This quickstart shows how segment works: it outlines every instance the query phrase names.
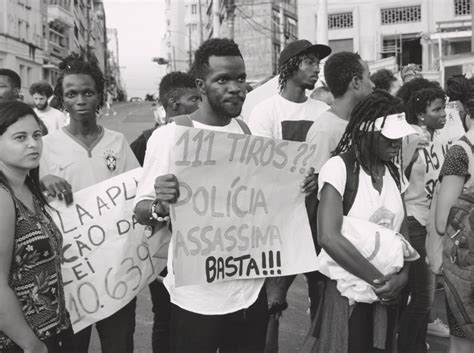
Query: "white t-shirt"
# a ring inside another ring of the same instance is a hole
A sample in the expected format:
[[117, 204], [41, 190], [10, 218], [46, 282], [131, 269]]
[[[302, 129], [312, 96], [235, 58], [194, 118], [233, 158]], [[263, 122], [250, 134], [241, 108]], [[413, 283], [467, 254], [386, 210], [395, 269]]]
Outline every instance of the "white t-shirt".
[[306, 102], [300, 103], [292, 102], [284, 98], [280, 94], [276, 94], [256, 105], [251, 112], [248, 123], [253, 135], [261, 136], [278, 139], [297, 141], [302, 142], [306, 141], [307, 135], [310, 128], [323, 112], [329, 109], [329, 106], [322, 102], [307, 98]]
[[[264, 279], [248, 279], [232, 280], [202, 285], [193, 285], [176, 288], [174, 284], [173, 257], [173, 245], [171, 241], [168, 256], [168, 275], [164, 278], [164, 283], [169, 292], [172, 303], [188, 311], [205, 315], [221, 315], [231, 313], [249, 307], [255, 302], [264, 283]], [[176, 124], [171, 123], [154, 131], [147, 144], [142, 177], [138, 187], [135, 204], [143, 200], [155, 200], [154, 182], [157, 176], [171, 173], [170, 163]], [[193, 121], [194, 127], [203, 129], [226, 132], [243, 133], [236, 119], [232, 120], [227, 126], [212, 126]], [[228, 176], [222, 175], [223, 179]]]
[[101, 134], [95, 144], [90, 147], [85, 146], [82, 142], [78, 140], [73, 136], [64, 128], [47, 135], [43, 139], [43, 152], [40, 163], [40, 177], [51, 174], [63, 178], [69, 182], [72, 187], [73, 193], [77, 191], [133, 169], [138, 168], [139, 164], [135, 156], [129, 146], [123, 134], [102, 127]]
[[34, 111], [43, 122], [46, 126], [49, 134], [55, 131], [60, 129], [66, 125], [66, 118], [65, 114], [58, 110], [52, 107], [48, 106], [43, 112], [34, 107]]
[[[428, 146], [420, 150], [418, 157], [412, 167], [408, 187], [405, 194], [405, 203], [408, 216], [412, 216], [424, 227], [428, 219], [431, 202], [435, 188], [438, 182], [439, 173], [444, 162], [444, 157], [450, 145], [445, 134], [437, 130], [433, 135], [433, 137]], [[421, 128], [417, 126], [413, 126], [421, 135], [423, 132]]]
[[[347, 216], [353, 217], [369, 221], [395, 231], [399, 231], [405, 216], [401, 195], [396, 183], [387, 168], [385, 168], [382, 191], [380, 194], [374, 187], [370, 176], [360, 167], [359, 178], [359, 184], [356, 196], [353, 204]], [[337, 156], [329, 159], [322, 168], [319, 175], [319, 183], [318, 199], [322, 189], [326, 183], [331, 184], [339, 193], [343, 197], [347, 177], [345, 164], [341, 157]]]
[[336, 148], [346, 129], [348, 122], [330, 111], [324, 111], [319, 117], [315, 123], [310, 127], [306, 141], [311, 144], [316, 144], [315, 159], [315, 163], [312, 165], [315, 169], [315, 173], [318, 174], [323, 166], [331, 156], [331, 154]]

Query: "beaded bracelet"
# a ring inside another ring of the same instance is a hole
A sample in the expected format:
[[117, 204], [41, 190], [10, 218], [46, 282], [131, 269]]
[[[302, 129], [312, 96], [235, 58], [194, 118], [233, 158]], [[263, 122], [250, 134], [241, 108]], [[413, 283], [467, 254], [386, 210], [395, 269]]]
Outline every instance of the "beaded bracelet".
[[150, 215], [151, 213], [150, 219], [161, 223], [162, 222], [166, 222], [170, 220], [170, 219], [169, 215], [161, 216], [158, 213], [156, 209], [157, 205], [161, 202], [158, 200], [154, 200], [156, 201], [153, 201], [150, 207]]

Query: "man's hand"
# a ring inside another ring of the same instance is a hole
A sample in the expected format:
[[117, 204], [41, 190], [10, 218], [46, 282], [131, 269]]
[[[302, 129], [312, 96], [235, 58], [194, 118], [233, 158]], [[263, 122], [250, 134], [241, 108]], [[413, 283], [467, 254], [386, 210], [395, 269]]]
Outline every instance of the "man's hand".
[[47, 175], [41, 179], [41, 183], [43, 187], [46, 192], [48, 197], [54, 197], [52, 198], [58, 197], [59, 201], [64, 199], [66, 205], [70, 205], [73, 201], [73, 197], [72, 188], [70, 184], [64, 179], [60, 177], [52, 175]]
[[177, 179], [174, 174], [166, 174], [156, 178], [154, 186], [155, 190], [156, 200], [159, 200], [161, 205], [166, 205], [174, 203], [178, 200], [179, 196], [179, 184]]
[[315, 170], [311, 167], [307, 172], [305, 175], [305, 179], [301, 185], [301, 191], [307, 195], [308, 195], [316, 191], [317, 187], [317, 178], [316, 174], [314, 174]]
[[379, 287], [375, 287], [374, 291], [380, 299], [382, 304], [390, 305], [396, 302], [401, 292], [407, 283], [408, 279], [408, 271], [404, 269], [399, 273], [391, 274], [375, 280], [374, 283], [376, 285], [380, 285]]

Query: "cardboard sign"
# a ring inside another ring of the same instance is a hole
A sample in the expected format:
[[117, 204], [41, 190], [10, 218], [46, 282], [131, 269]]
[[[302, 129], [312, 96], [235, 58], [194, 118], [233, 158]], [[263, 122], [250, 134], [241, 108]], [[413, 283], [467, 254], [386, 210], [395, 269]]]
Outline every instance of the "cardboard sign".
[[177, 126], [171, 163], [180, 185], [180, 198], [171, 210], [173, 229], [173, 261], [176, 286], [211, 283], [228, 280], [287, 275], [312, 271], [316, 265], [316, 256], [305, 206], [305, 196], [301, 191], [301, 186], [316, 151], [316, 145], [278, 140], [254, 136], [189, 128]]
[[57, 201], [52, 203], [53, 210], [51, 214], [63, 235], [63, 248], [62, 271], [67, 308], [70, 314], [74, 332], [77, 332], [90, 325], [115, 313], [134, 298], [141, 289], [157, 277], [165, 265], [165, 261], [157, 256], [163, 238], [158, 234], [153, 234], [137, 223], [133, 215], [133, 201], [136, 189], [141, 173], [141, 167], [82, 190], [74, 194], [74, 203], [66, 207], [64, 203]]
[[462, 111], [461, 103], [458, 101], [451, 101], [446, 104], [446, 123], [444, 127], [439, 131], [442, 137], [451, 144], [464, 135], [465, 133], [460, 114], [461, 109]]

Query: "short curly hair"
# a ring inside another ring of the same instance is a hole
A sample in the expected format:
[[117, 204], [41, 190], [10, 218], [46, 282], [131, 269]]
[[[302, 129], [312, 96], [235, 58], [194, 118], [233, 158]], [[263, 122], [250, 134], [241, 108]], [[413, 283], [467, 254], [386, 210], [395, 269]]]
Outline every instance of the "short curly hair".
[[425, 113], [429, 105], [437, 99], [441, 99], [444, 103], [446, 100], [446, 96], [444, 91], [440, 88], [425, 88], [415, 92], [409, 100], [405, 107], [406, 113], [407, 122], [414, 125], [419, 125], [417, 117], [419, 114]]
[[73, 53], [65, 58], [59, 65], [60, 73], [54, 91], [54, 93], [57, 99], [57, 104], [62, 110], [64, 107], [64, 102], [63, 81], [65, 76], [73, 74], [83, 74], [91, 76], [95, 83], [96, 89], [99, 95], [99, 100], [98, 111], [104, 104], [104, 100], [105, 78], [98, 65], [98, 62], [96, 58], [92, 56], [87, 59], [80, 55], [75, 53]]
[[49, 82], [45, 81], [38, 81], [40, 82], [36, 82], [31, 85], [29, 91], [30, 95], [39, 94], [47, 97], [48, 98], [52, 96], [53, 94], [53, 89]]
[[212, 56], [222, 57], [229, 56], [236, 56], [243, 57], [237, 44], [233, 40], [226, 38], [214, 38], [206, 41], [202, 43], [200, 47], [196, 50], [195, 55], [195, 59], [190, 71], [190, 74], [199, 79], [204, 79], [208, 72], [209, 66], [209, 58]]
[[0, 76], [4, 76], [8, 77], [8, 79], [13, 88], [21, 88], [21, 79], [19, 75], [14, 71], [9, 69], [0, 68]]
[[370, 78], [373, 83], [374, 83], [375, 87], [374, 89], [381, 89], [390, 92], [391, 86], [393, 82], [397, 81], [397, 79], [394, 75], [393, 72], [387, 69], [381, 69], [372, 74]]
[[472, 94], [472, 90], [470, 81], [463, 75], [454, 75], [447, 80], [446, 89], [446, 94], [450, 99], [452, 101], [459, 101], [464, 104], [469, 100]]
[[196, 88], [195, 78], [191, 74], [177, 71], [176, 72], [172, 72], [166, 75], [161, 79], [159, 87], [159, 100], [165, 109], [167, 109], [169, 98], [178, 98], [181, 94], [180, 92], [184, 89], [191, 89]]
[[396, 96], [402, 100], [405, 105], [407, 104], [410, 99], [414, 94], [416, 92], [422, 89], [429, 88], [440, 88], [439, 82], [434, 81], [430, 81], [424, 78], [416, 78], [404, 83], [399, 90], [396, 95]]
[[357, 53], [343, 51], [336, 53], [329, 57], [324, 66], [324, 77], [329, 88], [334, 97], [337, 98], [342, 97], [346, 92], [350, 83], [355, 76], [362, 80], [364, 68], [360, 61], [361, 61], [361, 56]]

